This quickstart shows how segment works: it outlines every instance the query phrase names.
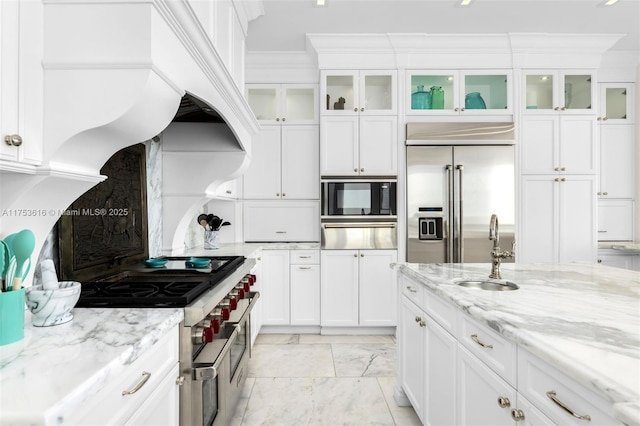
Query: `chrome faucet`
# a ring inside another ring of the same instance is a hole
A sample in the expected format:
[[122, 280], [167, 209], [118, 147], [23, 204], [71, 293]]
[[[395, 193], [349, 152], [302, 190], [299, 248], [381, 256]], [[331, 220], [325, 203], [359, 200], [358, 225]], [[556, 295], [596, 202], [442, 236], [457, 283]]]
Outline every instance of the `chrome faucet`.
[[492, 269], [489, 278], [501, 279], [500, 267], [502, 259], [509, 258], [513, 258], [515, 255], [515, 240], [511, 251], [502, 251], [499, 246], [499, 229], [498, 218], [496, 214], [492, 214], [490, 222], [489, 236], [489, 240], [493, 240], [493, 245], [491, 253], [492, 261]]

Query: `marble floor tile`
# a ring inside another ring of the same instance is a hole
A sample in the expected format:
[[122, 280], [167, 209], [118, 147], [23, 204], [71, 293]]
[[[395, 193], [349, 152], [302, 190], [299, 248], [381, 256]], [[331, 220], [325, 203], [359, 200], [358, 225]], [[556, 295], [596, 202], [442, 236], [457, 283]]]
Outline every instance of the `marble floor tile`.
[[254, 384], [256, 379], [254, 378], [248, 377], [241, 391], [241, 394], [237, 404], [234, 412], [229, 420], [229, 426], [240, 426], [246, 410], [246, 408], [250, 398]]
[[353, 344], [335, 343], [331, 345], [336, 374], [337, 377], [391, 377], [396, 375], [396, 345], [391, 343], [381, 344]]
[[310, 334], [306, 335], [299, 335], [299, 343], [389, 343], [387, 344], [395, 343], [395, 339], [393, 336], [377, 335], [319, 335]]
[[253, 347], [251, 359], [249, 363], [248, 377], [335, 377], [335, 373], [331, 345], [327, 344], [298, 344], [274, 345], [260, 344]]
[[394, 377], [378, 377], [377, 379], [379, 383], [388, 407], [396, 425], [409, 426], [421, 426], [422, 424], [413, 407], [409, 406], [398, 406], [393, 397], [395, 386], [398, 378]]
[[395, 425], [377, 378], [256, 378], [251, 395], [241, 425], [275, 425], [279, 426], [296, 425]]

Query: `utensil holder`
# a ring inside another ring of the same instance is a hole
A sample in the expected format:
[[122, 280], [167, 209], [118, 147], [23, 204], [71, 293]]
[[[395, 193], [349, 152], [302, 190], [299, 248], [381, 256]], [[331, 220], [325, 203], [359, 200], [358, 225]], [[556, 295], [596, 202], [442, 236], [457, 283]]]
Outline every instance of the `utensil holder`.
[[23, 339], [24, 335], [25, 298], [25, 291], [23, 287], [22, 289], [15, 291], [9, 291], [0, 293], [0, 346], [7, 345]]
[[204, 248], [207, 249], [218, 249], [220, 246], [220, 240], [219, 231], [205, 231], [204, 234]]

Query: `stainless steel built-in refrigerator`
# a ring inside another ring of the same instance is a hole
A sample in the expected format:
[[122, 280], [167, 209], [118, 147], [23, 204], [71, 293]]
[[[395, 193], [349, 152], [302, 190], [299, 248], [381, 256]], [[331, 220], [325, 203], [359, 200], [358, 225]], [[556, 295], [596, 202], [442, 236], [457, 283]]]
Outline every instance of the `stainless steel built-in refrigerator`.
[[407, 261], [423, 263], [483, 263], [491, 261], [492, 242], [488, 239], [491, 214], [497, 214], [499, 221], [500, 247], [505, 250], [511, 250], [514, 239], [515, 218], [513, 125], [509, 123], [475, 123], [471, 131], [461, 123], [418, 123], [407, 125]]

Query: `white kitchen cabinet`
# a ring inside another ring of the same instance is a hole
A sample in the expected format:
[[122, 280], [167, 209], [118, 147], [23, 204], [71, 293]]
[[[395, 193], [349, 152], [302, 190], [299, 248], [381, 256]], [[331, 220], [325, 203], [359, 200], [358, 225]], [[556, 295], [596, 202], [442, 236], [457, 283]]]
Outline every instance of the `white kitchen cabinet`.
[[600, 126], [600, 185], [598, 191], [598, 195], [600, 199], [609, 199], [613, 198], [622, 199], [633, 199], [635, 195], [635, 129], [634, 125], [626, 124], [628, 125], [604, 125]]
[[321, 83], [320, 104], [321, 115], [391, 115], [396, 114], [397, 108], [396, 102], [397, 70], [321, 70], [320, 79]]
[[319, 169], [318, 158], [319, 146], [318, 125], [299, 125], [295, 126], [264, 126], [255, 138], [252, 144], [252, 161], [243, 176], [243, 199], [262, 199], [267, 200], [290, 199], [300, 199], [315, 200], [319, 199]]
[[217, 187], [214, 194], [215, 198], [222, 199], [230, 199], [234, 200], [242, 197], [239, 191], [241, 187], [239, 184], [239, 178], [223, 182], [222, 184]]
[[42, 162], [43, 148], [43, 136], [42, 132], [43, 120], [42, 106], [43, 102], [43, 32], [44, 10], [42, 2], [2, 1], [0, 5], [0, 138], [0, 169], [19, 171], [32, 172], [33, 166], [38, 165]]
[[124, 425], [137, 426], [160, 426], [164, 425], [169, 426], [175, 425], [179, 423], [179, 387], [176, 381], [180, 374], [179, 369], [179, 365], [176, 363], [171, 371], [162, 380], [150, 396], [145, 400], [131, 417], [127, 421]]
[[582, 425], [586, 424], [603, 425], [614, 425], [621, 423], [614, 419], [611, 410], [611, 402], [607, 402], [602, 398], [567, 376], [561, 371], [540, 359], [523, 348], [518, 347], [518, 391], [524, 396], [552, 421], [557, 424], [566, 425]]
[[594, 70], [524, 70], [524, 88], [522, 109], [526, 115], [549, 114], [571, 115], [578, 114], [595, 115], [596, 76]]
[[261, 294], [262, 304], [262, 325], [289, 325], [290, 321], [290, 315], [289, 308], [290, 304], [289, 283], [290, 276], [289, 259], [289, 250], [263, 250], [262, 256], [262, 274], [260, 286], [263, 290]]
[[256, 291], [260, 293], [260, 297], [259, 297], [250, 313], [251, 339], [252, 344], [254, 344], [258, 335], [262, 328], [263, 306], [263, 298], [264, 296], [262, 286], [262, 280], [263, 276], [262, 269], [262, 249], [259, 249], [255, 255], [256, 265], [251, 269], [251, 274], [255, 275], [256, 279], [253, 286], [251, 288], [252, 291]]
[[401, 370], [399, 374], [403, 390], [410, 402], [414, 410], [423, 424], [428, 424], [425, 419], [425, 410], [426, 362], [426, 336], [424, 318], [426, 314], [406, 297], [402, 297], [400, 311], [399, 322], [402, 333], [399, 337], [403, 343], [403, 350], [398, 353], [401, 358]]
[[570, 174], [595, 174], [597, 170], [597, 143], [596, 122], [594, 116], [561, 116], [549, 114], [537, 116], [528, 116], [523, 118], [521, 128], [521, 174], [551, 174], [555, 173]]
[[465, 348], [459, 345], [458, 352], [458, 382], [457, 386], [458, 394], [457, 400], [459, 405], [459, 424], [470, 425], [485, 425], [489, 426], [506, 425], [513, 425], [510, 410], [516, 403], [517, 399], [516, 390], [507, 383]]
[[562, 262], [585, 261], [594, 262], [596, 258], [597, 243], [596, 228], [596, 175], [569, 175], [565, 176], [533, 175], [523, 175], [521, 181], [522, 188], [521, 195], [523, 227], [518, 244], [518, 255], [521, 262]]
[[325, 176], [392, 176], [397, 175], [397, 116], [392, 115], [384, 116], [327, 116], [321, 118], [320, 131], [320, 175]]
[[626, 251], [614, 249], [598, 249], [598, 263], [608, 266], [619, 268], [632, 270], [640, 272], [640, 253], [634, 253]]
[[634, 233], [634, 201], [630, 200], [601, 200], [598, 201], [598, 222], [597, 235], [599, 241], [632, 241]]
[[597, 120], [602, 125], [631, 124], [635, 123], [635, 110], [634, 95], [635, 85], [632, 83], [599, 83], [599, 108]]
[[[72, 416], [64, 419], [64, 424], [113, 424], [174, 425], [179, 421], [179, 386], [177, 380], [179, 376], [178, 355], [179, 341], [177, 325], [137, 359], [116, 374], [111, 374], [106, 378], [102, 388], [95, 393], [88, 395], [80, 408], [74, 412]], [[126, 395], [122, 391], [131, 391]], [[140, 386], [134, 393], [135, 386]]]
[[464, 116], [483, 115], [512, 114], [512, 70], [409, 70], [407, 74], [407, 80], [410, 93], [406, 93], [405, 98], [407, 100], [406, 109], [408, 115], [460, 115]]
[[245, 242], [283, 242], [287, 241], [302, 242], [320, 242], [320, 208], [319, 201], [296, 201], [282, 200], [280, 201], [244, 201], [243, 206], [243, 229]]
[[290, 325], [320, 326], [320, 281], [319, 250], [291, 250], [290, 255]]
[[374, 326], [391, 327], [397, 325], [396, 312], [396, 275], [389, 266], [397, 260], [397, 252], [393, 250], [321, 250], [321, 326]]
[[318, 87], [314, 84], [246, 84], [246, 98], [257, 119], [264, 125], [283, 125], [318, 124], [318, 104], [317, 97]]
[[260, 283], [262, 305], [262, 325], [267, 326], [320, 326], [320, 285], [319, 250], [263, 250], [261, 257], [262, 261]]

